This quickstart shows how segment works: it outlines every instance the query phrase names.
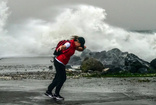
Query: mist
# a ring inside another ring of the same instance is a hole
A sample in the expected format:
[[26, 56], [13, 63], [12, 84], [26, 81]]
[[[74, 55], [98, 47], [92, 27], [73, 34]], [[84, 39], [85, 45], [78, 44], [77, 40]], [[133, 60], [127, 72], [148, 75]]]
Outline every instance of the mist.
[[121, 28], [112, 26], [105, 22], [107, 15], [105, 9], [98, 7], [90, 5], [72, 5], [67, 8], [66, 7], [62, 8], [61, 12], [54, 16], [50, 16], [55, 21], [48, 21], [38, 18], [29, 18], [24, 20], [24, 21], [17, 24], [10, 24], [9, 32], [5, 27], [7, 20], [11, 14], [11, 11], [7, 5], [7, 2], [0, 2], [0, 57], [24, 56], [35, 56], [52, 55], [52, 51], [51, 48], [55, 47], [59, 40], [68, 39], [73, 35], [77, 35], [82, 36], [86, 39], [86, 44], [87, 48], [93, 51], [100, 51], [105, 50], [107, 51], [113, 48], [118, 48], [122, 51], [133, 53], [145, 60], [150, 61], [156, 57], [156, 33], [147, 34], [143, 34], [135, 32], [131, 32]]

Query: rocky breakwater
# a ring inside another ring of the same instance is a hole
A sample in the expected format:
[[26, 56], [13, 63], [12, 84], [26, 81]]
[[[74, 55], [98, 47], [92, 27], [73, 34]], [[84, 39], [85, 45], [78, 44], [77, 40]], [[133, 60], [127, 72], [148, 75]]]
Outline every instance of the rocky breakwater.
[[154, 59], [150, 62], [150, 67], [151, 65], [152, 70], [156, 70], [156, 58]]
[[[100, 69], [102, 70], [97, 69], [97, 71], [103, 71], [106, 73], [143, 73], [141, 74], [148, 73], [156, 73], [156, 59], [152, 60], [150, 63], [140, 58], [134, 54], [126, 52], [123, 52], [116, 48], [113, 49], [108, 51], [94, 52], [93, 52], [88, 49], [84, 50], [80, 56], [73, 56], [70, 61], [69, 64], [71, 65], [78, 64], [76, 65], [81, 65], [81, 69], [85, 72], [88, 70], [89, 71], [96, 71], [95, 69], [97, 68], [102, 68]], [[99, 65], [97, 65], [97, 62], [98, 62]], [[90, 65], [90, 68], [87, 66]], [[96, 61], [96, 62], [92, 62], [92, 61]], [[101, 63], [103, 66], [101, 67]]]

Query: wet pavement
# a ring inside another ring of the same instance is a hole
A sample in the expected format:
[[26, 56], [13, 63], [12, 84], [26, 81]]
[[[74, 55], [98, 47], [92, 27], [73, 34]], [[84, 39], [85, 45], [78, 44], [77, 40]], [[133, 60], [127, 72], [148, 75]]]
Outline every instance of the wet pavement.
[[[82, 78], [76, 79], [68, 78], [63, 87], [61, 91], [61, 95], [65, 97], [65, 101], [61, 101], [59, 102], [55, 101], [44, 95], [44, 93], [52, 80], [53, 76], [49, 70], [48, 66], [53, 65], [48, 61], [52, 59], [49, 57], [24, 57], [20, 58], [2, 58], [0, 61], [0, 75], [1, 73], [0, 80], [0, 105], [59, 105], [57, 104], [64, 105], [155, 105], [156, 101], [156, 77], [151, 77], [129, 78]], [[12, 74], [18, 74], [16, 78], [12, 78], [15, 76]], [[24, 75], [20, 73], [26, 74]], [[30, 73], [35, 72], [37, 73]], [[20, 78], [23, 77], [25, 78]]]
[[[59, 105], [57, 104], [66, 105], [155, 105], [156, 101], [156, 85], [155, 78], [148, 78], [150, 82], [137, 82], [137, 79], [141, 79], [139, 78], [89, 78], [91, 79], [85, 78], [81, 78], [79, 79], [69, 79], [65, 82], [64, 86], [61, 91], [61, 95], [65, 97], [65, 101], [55, 101], [44, 95], [44, 93], [51, 80], [34, 80], [30, 79], [22, 80], [0, 80], [0, 105]], [[143, 79], [147, 79], [147, 78], [143, 78]]]

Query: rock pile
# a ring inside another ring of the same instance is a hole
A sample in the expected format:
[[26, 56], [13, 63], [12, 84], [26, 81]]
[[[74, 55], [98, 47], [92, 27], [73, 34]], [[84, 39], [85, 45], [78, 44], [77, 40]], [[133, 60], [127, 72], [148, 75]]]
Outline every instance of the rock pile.
[[[74, 56], [72, 57], [70, 62], [68, 63], [71, 65], [81, 65], [81, 69], [85, 71], [86, 72], [87, 70], [91, 70], [95, 71], [95, 68], [98, 72], [99, 71], [98, 67], [99, 68], [105, 67], [105, 70], [107, 67], [107, 73], [119, 73], [123, 72], [138, 73], [155, 73], [156, 71], [156, 59], [152, 60], [150, 64], [149, 62], [143, 60], [137, 56], [131, 53], [125, 52], [123, 52], [116, 48], [113, 49], [108, 51], [94, 52], [93, 52], [88, 49], [84, 50], [80, 56]], [[94, 60], [95, 62], [92, 61]], [[87, 66], [89, 65], [90, 67]], [[87, 57], [87, 61], [86, 59]], [[98, 64], [100, 65], [97, 65]]]

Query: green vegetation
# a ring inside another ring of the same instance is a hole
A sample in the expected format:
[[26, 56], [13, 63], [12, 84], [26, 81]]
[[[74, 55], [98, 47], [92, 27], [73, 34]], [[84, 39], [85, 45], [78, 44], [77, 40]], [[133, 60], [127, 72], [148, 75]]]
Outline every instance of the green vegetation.
[[72, 76], [85, 77], [99, 77], [97, 78], [104, 77], [156, 77], [156, 73], [140, 74], [138, 73], [128, 73], [120, 74], [122, 73], [118, 74], [109, 74], [95, 73], [75, 73], [77, 74], [73, 73], [69, 72], [71, 73], [67, 73], [67, 76]]
[[156, 77], [156, 73], [150, 74], [138, 74], [129, 73], [125, 74], [95, 74], [87, 75], [90, 77]]

